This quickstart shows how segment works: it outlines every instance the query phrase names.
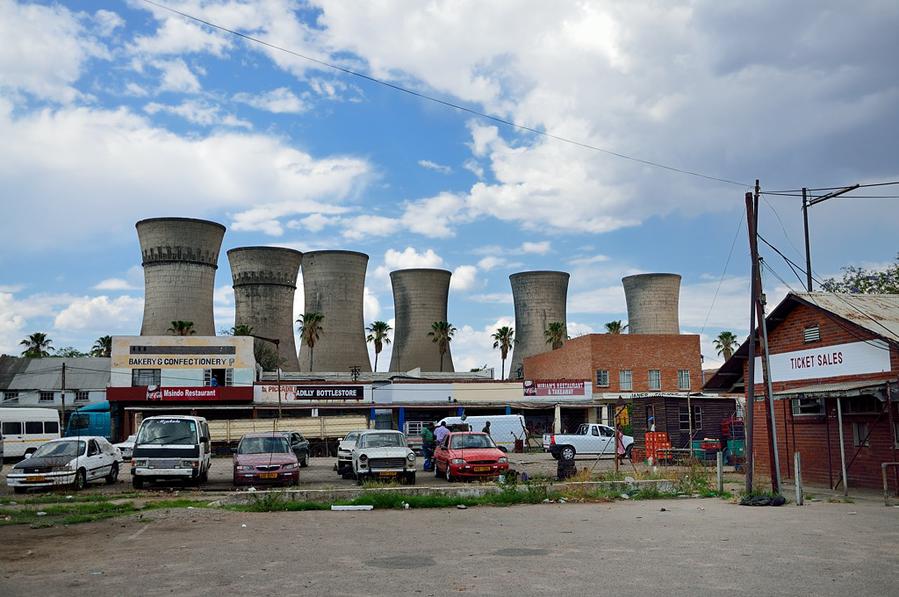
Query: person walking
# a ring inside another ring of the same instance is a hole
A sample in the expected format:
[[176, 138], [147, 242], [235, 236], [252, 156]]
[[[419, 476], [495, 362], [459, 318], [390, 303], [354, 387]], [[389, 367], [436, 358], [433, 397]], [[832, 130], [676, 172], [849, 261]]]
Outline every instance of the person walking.
[[441, 421], [440, 426], [437, 427], [434, 433], [436, 442], [437, 445], [441, 445], [444, 441], [446, 437], [450, 432], [449, 428], [447, 426], [445, 421]]
[[433, 470], [433, 459], [436, 440], [434, 432], [434, 427], [433, 423], [427, 423], [422, 430], [421, 434], [422, 440], [422, 448], [424, 459], [423, 471], [429, 471]]
[[489, 420], [488, 420], [482, 430], [481, 429], [482, 433], [487, 433], [485, 434], [490, 435], [491, 424]]

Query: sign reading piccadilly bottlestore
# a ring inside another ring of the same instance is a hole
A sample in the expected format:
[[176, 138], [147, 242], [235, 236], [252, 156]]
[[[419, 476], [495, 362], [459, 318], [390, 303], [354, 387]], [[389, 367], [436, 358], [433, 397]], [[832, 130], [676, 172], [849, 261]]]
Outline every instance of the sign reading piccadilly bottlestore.
[[116, 369], [242, 369], [254, 367], [253, 340], [249, 337], [217, 337], [160, 336], [156, 337], [113, 337], [111, 368]]
[[[360, 385], [320, 385], [316, 386], [306, 385], [290, 385], [282, 384], [280, 388], [280, 398], [282, 402], [329, 400], [352, 400], [356, 401], [364, 399], [364, 387]], [[279, 390], [277, 383], [270, 385], [255, 385], [255, 401], [260, 402], [278, 402]]]

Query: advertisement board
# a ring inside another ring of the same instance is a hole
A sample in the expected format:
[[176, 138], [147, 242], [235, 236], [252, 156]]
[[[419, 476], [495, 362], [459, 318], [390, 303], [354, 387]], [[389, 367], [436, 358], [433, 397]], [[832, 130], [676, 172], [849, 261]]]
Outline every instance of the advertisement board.
[[253, 386], [182, 387], [162, 386], [136, 386], [132, 387], [107, 387], [107, 399], [111, 402], [132, 402], [136, 401], [161, 402], [251, 402], [253, 398]]
[[566, 396], [585, 396], [585, 381], [561, 380], [525, 380], [523, 383], [525, 396], [549, 397]]
[[[280, 389], [280, 398], [281, 402], [324, 401], [341, 400], [339, 401], [361, 401], [365, 399], [365, 389], [363, 385], [299, 385], [282, 383]], [[278, 384], [265, 385], [261, 384], [254, 387], [254, 400], [259, 403], [277, 403], [279, 398]]]
[[119, 336], [112, 338], [111, 367], [115, 369], [252, 369], [256, 366], [253, 351], [253, 338], [245, 336], [215, 336], [211, 337], [187, 336]]
[[[816, 379], [886, 372], [890, 372], [890, 354], [888, 344], [880, 340], [871, 340], [837, 345], [811, 348], [803, 350], [770, 355], [771, 375], [772, 382], [779, 382]], [[755, 384], [763, 384], [763, 377], [761, 357], [756, 357], [755, 370]]]

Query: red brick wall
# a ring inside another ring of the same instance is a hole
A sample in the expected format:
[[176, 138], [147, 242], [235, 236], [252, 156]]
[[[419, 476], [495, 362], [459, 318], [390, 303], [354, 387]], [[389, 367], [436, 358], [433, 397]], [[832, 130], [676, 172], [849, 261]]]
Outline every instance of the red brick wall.
[[[793, 452], [798, 451], [801, 456], [804, 483], [827, 486], [831, 478], [835, 484], [841, 476], [839, 441], [835, 399], [827, 399], [825, 416], [792, 415], [790, 400], [774, 400], [774, 406], [781, 476], [792, 479]], [[849, 487], [882, 488], [881, 463], [893, 460], [892, 435], [887, 414], [881, 416], [847, 414], [844, 398], [843, 433], [847, 464], [855, 457], [848, 471]], [[875, 339], [875, 335], [843, 322], [839, 323], [817, 308], [799, 305], [788, 314], [786, 320], [768, 333], [771, 355], [781, 353]], [[773, 390], [777, 391], [818, 384], [857, 381], [896, 379], [899, 374], [899, 351], [894, 345], [890, 351], [891, 372], [885, 373], [834, 377], [773, 383]], [[753, 440], [756, 474], [770, 478], [769, 454], [765, 404], [756, 401]], [[852, 422], [867, 422], [870, 433], [869, 446], [860, 448], [853, 445]], [[821, 341], [810, 344], [803, 343], [804, 328], [818, 323]], [[899, 421], [898, 397], [894, 397], [894, 420]], [[758, 383], [755, 388], [757, 398], [764, 395], [764, 387]], [[830, 441], [830, 472], [828, 472], [828, 436]], [[744, 367], [744, 379], [748, 379], [748, 363]], [[895, 476], [890, 475], [890, 483], [895, 489]]]
[[[650, 369], [658, 369], [661, 373], [661, 391], [678, 392], [678, 369], [690, 370], [691, 390], [700, 391], [702, 383], [701, 372], [700, 341], [698, 335], [662, 335], [592, 334], [568, 340], [562, 348], [525, 359], [524, 374], [526, 379], [581, 379], [594, 381], [594, 392], [619, 392], [619, 370], [630, 369], [632, 373], [632, 392], [650, 392], [648, 373]], [[609, 388], [595, 387], [595, 372], [601, 369], [609, 370]]]

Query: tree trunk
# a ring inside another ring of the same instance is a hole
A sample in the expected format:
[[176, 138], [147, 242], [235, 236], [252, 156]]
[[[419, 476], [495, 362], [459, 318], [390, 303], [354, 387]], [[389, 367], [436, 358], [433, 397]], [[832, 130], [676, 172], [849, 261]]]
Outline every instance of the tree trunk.
[[501, 380], [504, 380], [505, 378], [505, 371], [504, 367], [505, 363], [505, 358], [502, 359], [501, 372]]
[[443, 371], [444, 351], [440, 351], [440, 372], [444, 372]]
[[377, 350], [375, 353], [374, 368], [374, 372], [378, 371], [377, 370], [377, 365], [379, 352]]

